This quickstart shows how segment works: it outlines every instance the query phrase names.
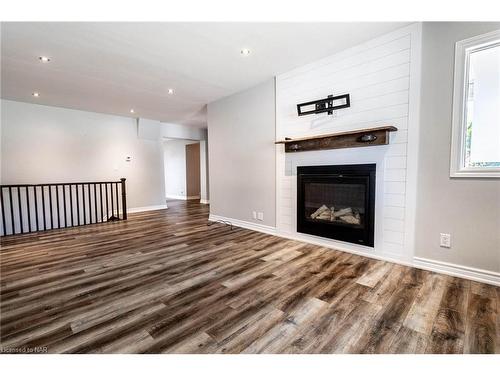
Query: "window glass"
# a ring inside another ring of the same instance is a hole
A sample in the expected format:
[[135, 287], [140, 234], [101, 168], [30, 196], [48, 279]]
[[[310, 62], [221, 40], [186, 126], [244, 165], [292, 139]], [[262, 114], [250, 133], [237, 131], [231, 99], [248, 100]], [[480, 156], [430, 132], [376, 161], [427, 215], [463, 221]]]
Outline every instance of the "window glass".
[[468, 56], [468, 62], [466, 75], [465, 100], [465, 124], [466, 128], [465, 141], [465, 167], [500, 168], [500, 43], [473, 50]]

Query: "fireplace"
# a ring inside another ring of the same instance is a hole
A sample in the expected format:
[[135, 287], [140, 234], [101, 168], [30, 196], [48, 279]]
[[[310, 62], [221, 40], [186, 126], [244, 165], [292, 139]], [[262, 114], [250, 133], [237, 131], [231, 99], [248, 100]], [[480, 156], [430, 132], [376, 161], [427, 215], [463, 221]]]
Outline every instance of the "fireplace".
[[375, 180], [376, 164], [362, 164], [358, 165], [306, 166], [297, 166], [297, 232], [304, 233], [372, 247], [374, 243]]

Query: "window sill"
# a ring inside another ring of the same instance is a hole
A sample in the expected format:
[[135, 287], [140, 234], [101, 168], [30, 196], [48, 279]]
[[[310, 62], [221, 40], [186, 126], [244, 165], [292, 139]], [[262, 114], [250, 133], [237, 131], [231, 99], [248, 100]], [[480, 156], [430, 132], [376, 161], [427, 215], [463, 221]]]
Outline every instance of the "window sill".
[[454, 170], [450, 171], [450, 177], [455, 178], [500, 178], [500, 168], [493, 168], [489, 169], [470, 169]]

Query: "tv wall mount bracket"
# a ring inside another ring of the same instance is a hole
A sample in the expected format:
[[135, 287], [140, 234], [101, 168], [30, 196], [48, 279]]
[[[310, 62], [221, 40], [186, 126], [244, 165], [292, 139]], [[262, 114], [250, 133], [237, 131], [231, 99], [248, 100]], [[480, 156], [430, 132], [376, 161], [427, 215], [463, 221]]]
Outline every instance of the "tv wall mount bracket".
[[322, 113], [327, 112], [328, 115], [332, 115], [334, 110], [350, 107], [350, 94], [344, 94], [342, 95], [338, 95], [336, 96], [330, 95], [326, 98], [308, 102], [297, 104], [297, 108], [298, 116], [303, 116], [313, 114], [318, 114]]

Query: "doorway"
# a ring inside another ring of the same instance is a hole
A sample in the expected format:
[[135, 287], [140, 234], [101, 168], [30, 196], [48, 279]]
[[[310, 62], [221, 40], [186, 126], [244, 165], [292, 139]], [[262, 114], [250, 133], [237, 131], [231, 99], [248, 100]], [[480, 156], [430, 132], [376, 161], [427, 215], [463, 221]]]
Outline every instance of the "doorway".
[[186, 165], [186, 199], [200, 199], [200, 143], [193, 143], [185, 145]]
[[206, 140], [196, 140], [169, 138], [165, 138], [163, 143], [164, 149], [165, 194], [167, 200], [196, 200], [204, 204], [208, 204], [208, 169], [207, 150], [208, 148]]

